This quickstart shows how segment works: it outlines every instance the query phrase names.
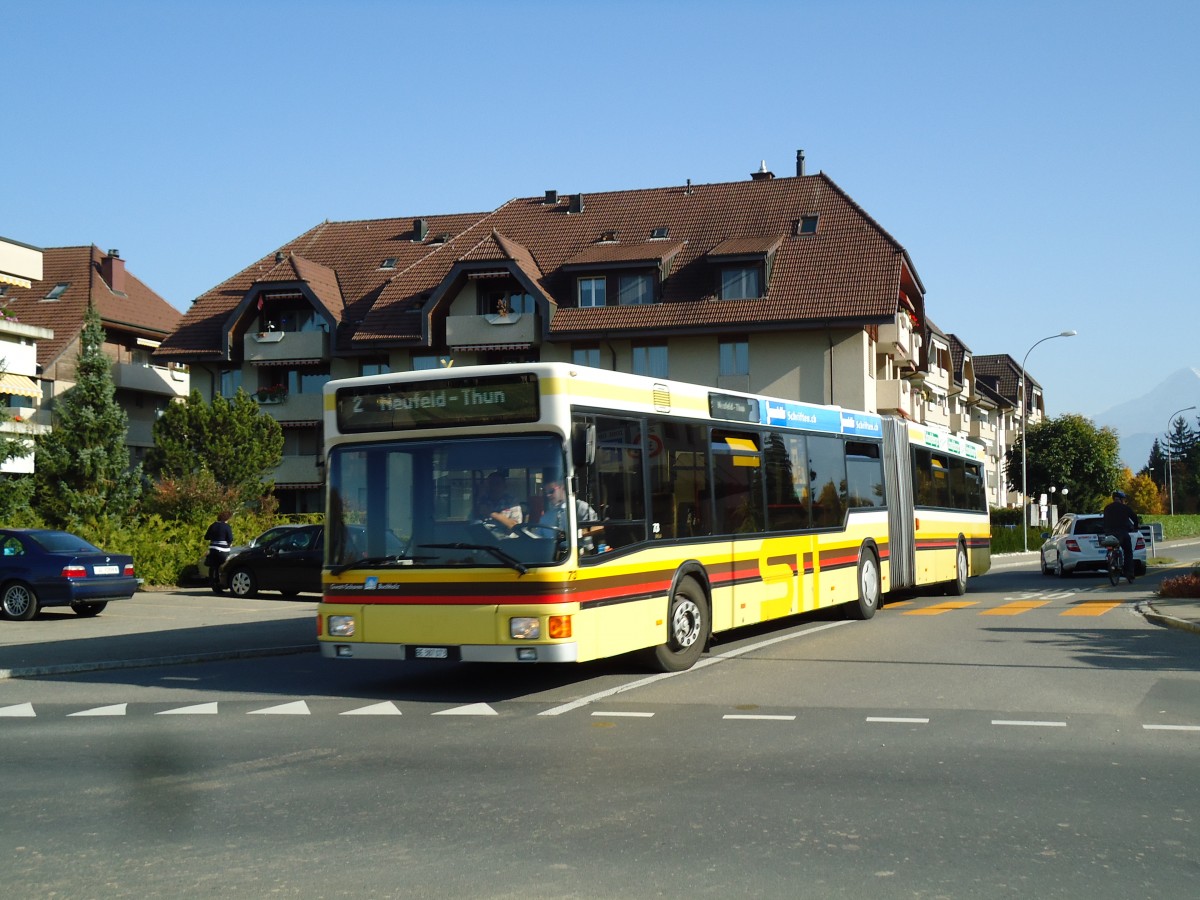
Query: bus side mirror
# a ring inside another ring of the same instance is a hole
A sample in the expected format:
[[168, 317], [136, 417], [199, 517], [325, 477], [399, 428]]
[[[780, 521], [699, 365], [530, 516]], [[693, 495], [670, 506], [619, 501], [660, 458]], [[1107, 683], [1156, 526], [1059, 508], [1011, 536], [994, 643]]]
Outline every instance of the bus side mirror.
[[572, 434], [572, 452], [573, 464], [577, 467], [593, 465], [595, 460], [596, 436], [595, 425], [590, 423], [574, 423]]

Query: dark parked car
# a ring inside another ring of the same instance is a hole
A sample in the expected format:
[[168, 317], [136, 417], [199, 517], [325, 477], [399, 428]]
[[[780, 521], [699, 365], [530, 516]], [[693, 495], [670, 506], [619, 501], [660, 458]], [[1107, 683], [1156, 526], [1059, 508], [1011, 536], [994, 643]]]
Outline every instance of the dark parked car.
[[220, 569], [219, 578], [220, 587], [239, 597], [254, 597], [259, 590], [279, 591], [285, 596], [293, 596], [301, 592], [320, 593], [322, 588], [321, 576], [323, 556], [323, 525], [305, 525], [289, 529], [254, 546], [232, 552]]
[[0, 615], [7, 619], [26, 620], [33, 618], [42, 607], [68, 605], [80, 616], [95, 616], [103, 610], [109, 601], [133, 597], [137, 587], [132, 556], [106, 552], [69, 532], [35, 529], [0, 529]]
[[[230, 548], [230, 554], [240, 552], [249, 547], [253, 547], [267, 542], [285, 532], [303, 526], [291, 524], [282, 524], [273, 526], [254, 538], [247, 545], [238, 545]], [[209, 583], [211, 575], [207, 562], [208, 551], [206, 543], [205, 549], [197, 564], [198, 578], [205, 583]]]

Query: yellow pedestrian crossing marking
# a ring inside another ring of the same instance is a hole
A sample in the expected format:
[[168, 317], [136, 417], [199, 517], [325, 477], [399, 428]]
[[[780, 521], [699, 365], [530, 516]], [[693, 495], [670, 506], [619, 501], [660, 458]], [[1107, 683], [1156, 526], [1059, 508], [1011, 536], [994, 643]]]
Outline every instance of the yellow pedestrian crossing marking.
[[904, 611], [902, 614], [907, 615], [938, 615], [959, 609], [962, 609], [977, 605], [978, 601], [949, 601], [922, 608]]
[[1064, 611], [1061, 615], [1068, 616], [1100, 616], [1115, 608], [1120, 607], [1123, 603], [1120, 601], [1111, 602], [1093, 601], [1087, 601]]
[[[1039, 599], [1029, 599], [1011, 600], [999, 606], [979, 609], [977, 614], [991, 616], [1015, 616], [1050, 605], [1054, 601], [1076, 596], [1076, 594], [1065, 594], [1061, 595], [1044, 595]], [[906, 600], [887, 604], [884, 610], [898, 610], [902, 615], [918, 616], [935, 616], [979, 605], [979, 601], [949, 601], [932, 604], [928, 606], [913, 606], [911, 601]], [[1097, 601], [1078, 602], [1058, 611], [1056, 615], [1083, 617], [1098, 617], [1124, 605], [1125, 601]], [[912, 608], [898, 609], [903, 606], [912, 606]]]
[[980, 615], [1011, 616], [1019, 615], [1033, 609], [1039, 608], [1048, 604], [1051, 601], [1045, 600], [1038, 601], [1030, 600], [1023, 600], [1008, 603], [1002, 606], [981, 611]]

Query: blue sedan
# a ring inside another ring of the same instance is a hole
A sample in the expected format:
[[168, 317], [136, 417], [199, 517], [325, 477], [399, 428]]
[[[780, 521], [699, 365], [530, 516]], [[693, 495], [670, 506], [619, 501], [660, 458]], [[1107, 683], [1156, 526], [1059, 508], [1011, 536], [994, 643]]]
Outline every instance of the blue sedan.
[[31, 620], [43, 606], [69, 606], [80, 616], [95, 616], [103, 610], [109, 601], [131, 598], [137, 589], [133, 559], [130, 555], [107, 553], [77, 536], [63, 531], [32, 529], [0, 529], [0, 617], [15, 620]]

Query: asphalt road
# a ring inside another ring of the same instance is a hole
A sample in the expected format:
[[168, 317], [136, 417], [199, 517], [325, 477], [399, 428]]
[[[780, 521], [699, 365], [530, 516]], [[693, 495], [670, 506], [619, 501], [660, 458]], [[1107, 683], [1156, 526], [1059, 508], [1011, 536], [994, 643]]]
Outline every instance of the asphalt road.
[[[799, 897], [1182, 897], [1196, 894], [1200, 840], [1200, 659], [1194, 634], [1156, 627], [1135, 611], [1154, 581], [1116, 590], [1100, 578], [1046, 579], [1027, 570], [999, 567], [962, 598], [916, 597], [889, 605], [870, 623], [851, 623], [829, 615], [739, 633], [715, 646], [700, 667], [675, 677], [650, 676], [622, 660], [581, 667], [518, 668], [335, 662], [307, 653], [0, 680], [0, 806], [7, 897], [173, 897], [184, 895], [555, 898], [728, 896]], [[296, 626], [312, 611], [298, 601]]]

